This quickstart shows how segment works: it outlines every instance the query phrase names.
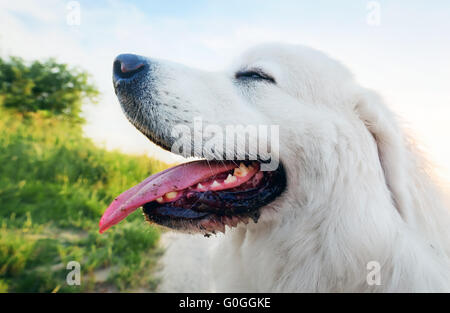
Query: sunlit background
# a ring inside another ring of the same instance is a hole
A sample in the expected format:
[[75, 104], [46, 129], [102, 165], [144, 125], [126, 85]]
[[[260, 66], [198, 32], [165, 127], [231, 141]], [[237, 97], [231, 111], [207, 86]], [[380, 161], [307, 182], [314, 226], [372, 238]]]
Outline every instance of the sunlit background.
[[102, 94], [99, 105], [84, 108], [86, 119], [85, 133], [100, 145], [130, 153], [147, 153], [170, 162], [173, 157], [155, 146], [129, 124], [122, 113], [112, 87], [111, 78], [112, 61], [117, 54], [127, 52], [172, 60], [208, 70], [219, 70], [231, 62], [234, 57], [251, 45], [268, 41], [276, 41], [308, 45], [324, 51], [349, 67], [362, 85], [377, 90], [401, 117], [436, 164], [437, 174], [450, 182], [450, 87], [450, 5], [448, 1], [313, 1], [212, 0], [130, 1], [112, 0], [108, 1], [16, 0], [0, 0], [0, 56], [17, 55], [29, 60], [55, 57], [60, 61], [80, 66], [91, 73]]

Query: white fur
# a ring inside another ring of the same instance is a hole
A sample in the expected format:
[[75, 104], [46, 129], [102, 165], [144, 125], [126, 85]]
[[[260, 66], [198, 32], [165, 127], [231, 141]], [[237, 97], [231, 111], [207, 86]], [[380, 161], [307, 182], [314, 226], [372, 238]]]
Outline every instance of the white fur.
[[[204, 122], [224, 124], [280, 124], [280, 157], [286, 169], [288, 180], [287, 192], [262, 210], [260, 221], [228, 230], [211, 261], [215, 270], [210, 280], [214, 280], [214, 291], [314, 292], [401, 292], [450, 291], [450, 222], [449, 214], [427, 172], [426, 163], [400, 126], [395, 116], [375, 93], [359, 86], [343, 66], [320, 52], [305, 47], [272, 44], [255, 47], [243, 55], [230, 70], [224, 73], [211, 73], [192, 70], [176, 64], [160, 62], [157, 73], [157, 100], [161, 103], [176, 105], [173, 109], [168, 105], [153, 112], [147, 107], [140, 109], [149, 114], [158, 114], [162, 123], [156, 126], [163, 138], [178, 120], [190, 120], [195, 116], [202, 116]], [[259, 67], [275, 78], [277, 84], [259, 83], [247, 88], [233, 82], [236, 70]], [[381, 264], [381, 285], [369, 285], [366, 280], [369, 271], [366, 266], [371, 260]]]

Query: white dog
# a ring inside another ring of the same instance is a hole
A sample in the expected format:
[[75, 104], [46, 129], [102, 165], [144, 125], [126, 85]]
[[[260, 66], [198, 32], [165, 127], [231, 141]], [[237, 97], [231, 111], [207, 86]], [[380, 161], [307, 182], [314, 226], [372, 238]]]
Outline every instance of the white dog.
[[[133, 55], [119, 55], [114, 64], [114, 85], [125, 114], [136, 127], [153, 141], [169, 150], [177, 142], [172, 129], [181, 122], [187, 125], [200, 116], [204, 124], [232, 125], [279, 125], [280, 169], [272, 174], [261, 174], [269, 189], [265, 189], [256, 183], [261, 194], [268, 193], [271, 197], [251, 204], [246, 212], [234, 197], [229, 207], [215, 198], [223, 207], [187, 207], [191, 194], [198, 201], [211, 194], [228, 194], [229, 189], [214, 189], [212, 184], [206, 193], [193, 185], [209, 181], [204, 175], [204, 162], [168, 171], [150, 178], [118, 197], [105, 214], [100, 224], [101, 231], [118, 222], [138, 207], [144, 205], [144, 212], [149, 220], [180, 230], [210, 234], [228, 227], [213, 259], [215, 290], [220, 291], [313, 292], [395, 292], [450, 291], [450, 216], [428, 175], [426, 165], [414, 146], [401, 129], [392, 113], [375, 93], [359, 86], [345, 67], [322, 53], [306, 47], [273, 44], [258, 46], [245, 53], [231, 69], [222, 73], [203, 72], [172, 63]], [[224, 172], [222, 184], [241, 179], [242, 170], [254, 174], [261, 163], [242, 163], [238, 167], [224, 161], [222, 169], [216, 162], [211, 170], [218, 180]], [[183, 155], [206, 156], [196, 147]], [[250, 192], [246, 185], [237, 184], [232, 191]], [[185, 271], [196, 271], [195, 266]], [[256, 155], [259, 162], [263, 155]]]

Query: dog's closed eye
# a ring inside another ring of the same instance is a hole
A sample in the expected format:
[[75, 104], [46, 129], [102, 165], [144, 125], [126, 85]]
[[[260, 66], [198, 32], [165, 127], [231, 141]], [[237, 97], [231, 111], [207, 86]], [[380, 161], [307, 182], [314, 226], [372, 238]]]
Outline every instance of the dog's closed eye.
[[262, 80], [267, 81], [272, 83], [276, 83], [274, 78], [269, 75], [258, 69], [259, 70], [250, 70], [240, 71], [235, 74], [235, 78], [238, 80]]

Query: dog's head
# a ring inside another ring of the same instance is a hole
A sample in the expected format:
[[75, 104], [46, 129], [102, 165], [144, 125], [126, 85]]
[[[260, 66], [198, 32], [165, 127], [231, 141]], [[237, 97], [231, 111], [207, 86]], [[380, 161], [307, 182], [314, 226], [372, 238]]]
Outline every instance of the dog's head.
[[[111, 205], [101, 222], [102, 231], [117, 222], [141, 205], [148, 219], [170, 227], [192, 231], [197, 230], [209, 233], [224, 229], [224, 225], [234, 226], [251, 218], [278, 219], [299, 214], [302, 208], [326, 207], [333, 194], [346, 191], [335, 189], [338, 180], [365, 179], [377, 180], [386, 186], [399, 175], [395, 170], [383, 169], [393, 176], [385, 180], [381, 160], [398, 154], [395, 124], [378, 99], [356, 85], [351, 74], [340, 64], [320, 52], [304, 47], [272, 44], [255, 47], [244, 54], [229, 70], [222, 72], [209, 72], [192, 69], [179, 64], [128, 54], [118, 56], [114, 62], [113, 79], [115, 90], [124, 112], [131, 123], [151, 140], [166, 149], [184, 156], [194, 156], [208, 160], [180, 166], [152, 177], [118, 197]], [[359, 177], [346, 176], [342, 170], [359, 168]], [[228, 144], [228, 129], [234, 129], [233, 144]]]

